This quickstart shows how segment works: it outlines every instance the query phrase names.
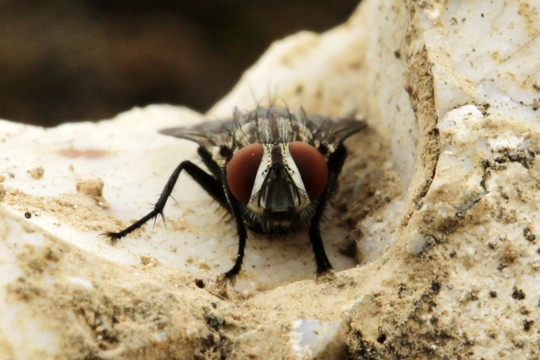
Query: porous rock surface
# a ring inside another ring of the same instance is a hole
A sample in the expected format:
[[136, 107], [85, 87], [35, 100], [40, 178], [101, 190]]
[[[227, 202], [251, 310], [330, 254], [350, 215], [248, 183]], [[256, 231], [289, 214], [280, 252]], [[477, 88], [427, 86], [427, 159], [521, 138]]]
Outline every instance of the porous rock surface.
[[[156, 134], [160, 128], [201, 121], [201, 116], [186, 109], [158, 106], [136, 109], [96, 124], [68, 124], [49, 130], [2, 122], [1, 135], [5, 154], [0, 175], [0, 359], [52, 358], [92, 358], [115, 359], [151, 358], [370, 359], [422, 358], [439, 359], [530, 359], [539, 358], [540, 250], [538, 239], [540, 165], [535, 157], [540, 147], [539, 117], [540, 95], [540, 10], [534, 1], [493, 1], [489, 2], [366, 0], [347, 23], [322, 35], [301, 33], [275, 43], [230, 93], [208, 113], [217, 118], [229, 117], [233, 107], [249, 109], [265, 100], [332, 116], [365, 116], [371, 128], [347, 142], [351, 152], [339, 190], [329, 210], [326, 234], [341, 226], [347, 229], [357, 266], [332, 251], [329, 256], [339, 264], [335, 279], [314, 280], [309, 250], [293, 238], [283, 242], [251, 241], [238, 289], [220, 289], [212, 279], [230, 266], [234, 251], [234, 226], [218, 220], [224, 216], [193, 183], [184, 182], [168, 212], [165, 227], [159, 222], [113, 247], [97, 235], [106, 230], [120, 228], [142, 214], [179, 160], [194, 157], [194, 147]], [[284, 259], [261, 267], [267, 253]]]

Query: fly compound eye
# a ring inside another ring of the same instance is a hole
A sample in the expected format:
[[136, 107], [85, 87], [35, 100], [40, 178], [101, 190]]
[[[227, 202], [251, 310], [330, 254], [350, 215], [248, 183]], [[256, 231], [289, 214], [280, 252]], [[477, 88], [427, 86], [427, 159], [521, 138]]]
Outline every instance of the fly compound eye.
[[241, 149], [233, 155], [227, 166], [227, 183], [232, 193], [236, 199], [243, 203], [248, 203], [251, 195], [252, 190], [260, 163], [263, 155], [263, 146], [260, 144], [251, 144]]
[[289, 150], [300, 173], [303, 182], [310, 199], [314, 200], [322, 193], [326, 186], [328, 177], [328, 170], [326, 161], [324, 157], [317, 149], [310, 145], [302, 142], [292, 142], [289, 146]]

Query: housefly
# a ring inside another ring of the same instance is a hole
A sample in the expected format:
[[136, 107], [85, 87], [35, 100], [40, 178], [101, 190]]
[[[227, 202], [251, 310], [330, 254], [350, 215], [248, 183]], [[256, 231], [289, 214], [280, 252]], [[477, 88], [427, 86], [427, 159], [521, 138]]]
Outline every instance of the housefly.
[[137, 229], [151, 219], [163, 214], [163, 210], [180, 174], [185, 171], [215, 200], [231, 214], [235, 221], [238, 238], [238, 248], [234, 266], [223, 275], [227, 279], [234, 279], [241, 269], [248, 229], [255, 232], [271, 234], [287, 232], [303, 226], [307, 228], [315, 259], [317, 276], [333, 268], [325, 252], [320, 230], [320, 222], [329, 198], [334, 190], [347, 153], [343, 141], [366, 127], [366, 122], [349, 119], [334, 119], [317, 115], [309, 115], [301, 108], [296, 114], [279, 106], [257, 107], [254, 111], [242, 112], [236, 109], [231, 120], [206, 122], [192, 126], [163, 129], [160, 133], [192, 141], [198, 144], [198, 154], [206, 167], [207, 171], [190, 161], [182, 161], [171, 175], [152, 211], [122, 231], [106, 233], [113, 242]]

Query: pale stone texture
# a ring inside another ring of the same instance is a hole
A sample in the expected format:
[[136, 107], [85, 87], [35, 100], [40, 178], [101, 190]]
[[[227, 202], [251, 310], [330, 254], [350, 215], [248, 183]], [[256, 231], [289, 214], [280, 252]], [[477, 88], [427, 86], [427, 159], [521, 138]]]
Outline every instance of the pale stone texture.
[[[323, 358], [390, 359], [403, 358], [530, 359], [539, 358], [540, 250], [538, 238], [540, 164], [534, 159], [539, 150], [540, 38], [538, 5], [532, 1], [461, 2], [366, 0], [347, 23], [322, 35], [301, 33], [275, 43], [230, 93], [209, 112], [209, 117], [228, 117], [235, 106], [247, 111], [265, 100], [330, 116], [365, 115], [371, 129], [347, 142], [351, 152], [326, 227], [331, 257], [339, 271], [336, 278], [314, 282], [312, 255], [302, 233], [278, 242], [256, 237], [248, 239], [245, 270], [238, 282], [238, 291], [223, 292], [213, 280], [231, 265], [235, 250], [234, 227], [221, 219], [224, 215], [192, 181], [182, 181], [166, 211], [166, 228], [159, 221], [112, 247], [98, 234], [122, 226], [145, 213], [178, 161], [194, 158], [195, 145], [157, 134], [157, 129], [201, 121], [201, 116], [186, 109], [158, 106], [136, 109], [97, 124], [70, 124], [49, 130], [2, 122], [3, 161], [0, 186], [0, 354], [6, 358], [237, 358], [286, 359]], [[346, 232], [356, 246], [357, 265], [336, 250]]]

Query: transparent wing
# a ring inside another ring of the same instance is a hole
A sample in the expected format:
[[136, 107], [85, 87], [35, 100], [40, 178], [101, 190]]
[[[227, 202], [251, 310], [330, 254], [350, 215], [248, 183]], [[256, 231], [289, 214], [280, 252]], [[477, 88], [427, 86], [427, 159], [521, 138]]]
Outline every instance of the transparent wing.
[[232, 119], [226, 120], [216, 120], [199, 123], [191, 126], [167, 128], [159, 130], [159, 133], [192, 141], [204, 147], [215, 146], [222, 144], [226, 138], [230, 138], [234, 136], [233, 134], [235, 125]]
[[308, 115], [307, 117], [308, 121], [306, 125], [309, 127], [312, 132], [314, 139], [323, 142], [337, 146], [339, 145], [349, 137], [363, 130], [367, 127], [367, 123], [362, 120], [357, 120], [353, 118], [340, 118], [338, 119], [326, 117], [318, 115]]
[[[358, 120], [351, 118], [342, 118], [338, 119], [317, 115], [307, 115], [302, 109], [296, 114], [290, 113], [288, 109], [275, 107], [268, 108], [258, 108], [249, 112], [243, 113], [235, 109], [232, 119], [208, 121], [190, 126], [169, 128], [160, 130], [160, 133], [167, 135], [189, 140], [205, 147], [217, 146], [225, 144], [234, 144], [237, 136], [246, 135], [236, 131], [249, 122], [253, 122], [257, 123], [276, 116], [282, 117], [296, 121], [305, 125], [311, 134], [313, 139], [322, 143], [331, 144], [337, 147], [347, 138], [367, 127], [366, 121]], [[250, 130], [257, 131], [262, 131], [263, 126], [260, 127], [256, 126]], [[258, 137], [255, 133], [254, 138]]]

